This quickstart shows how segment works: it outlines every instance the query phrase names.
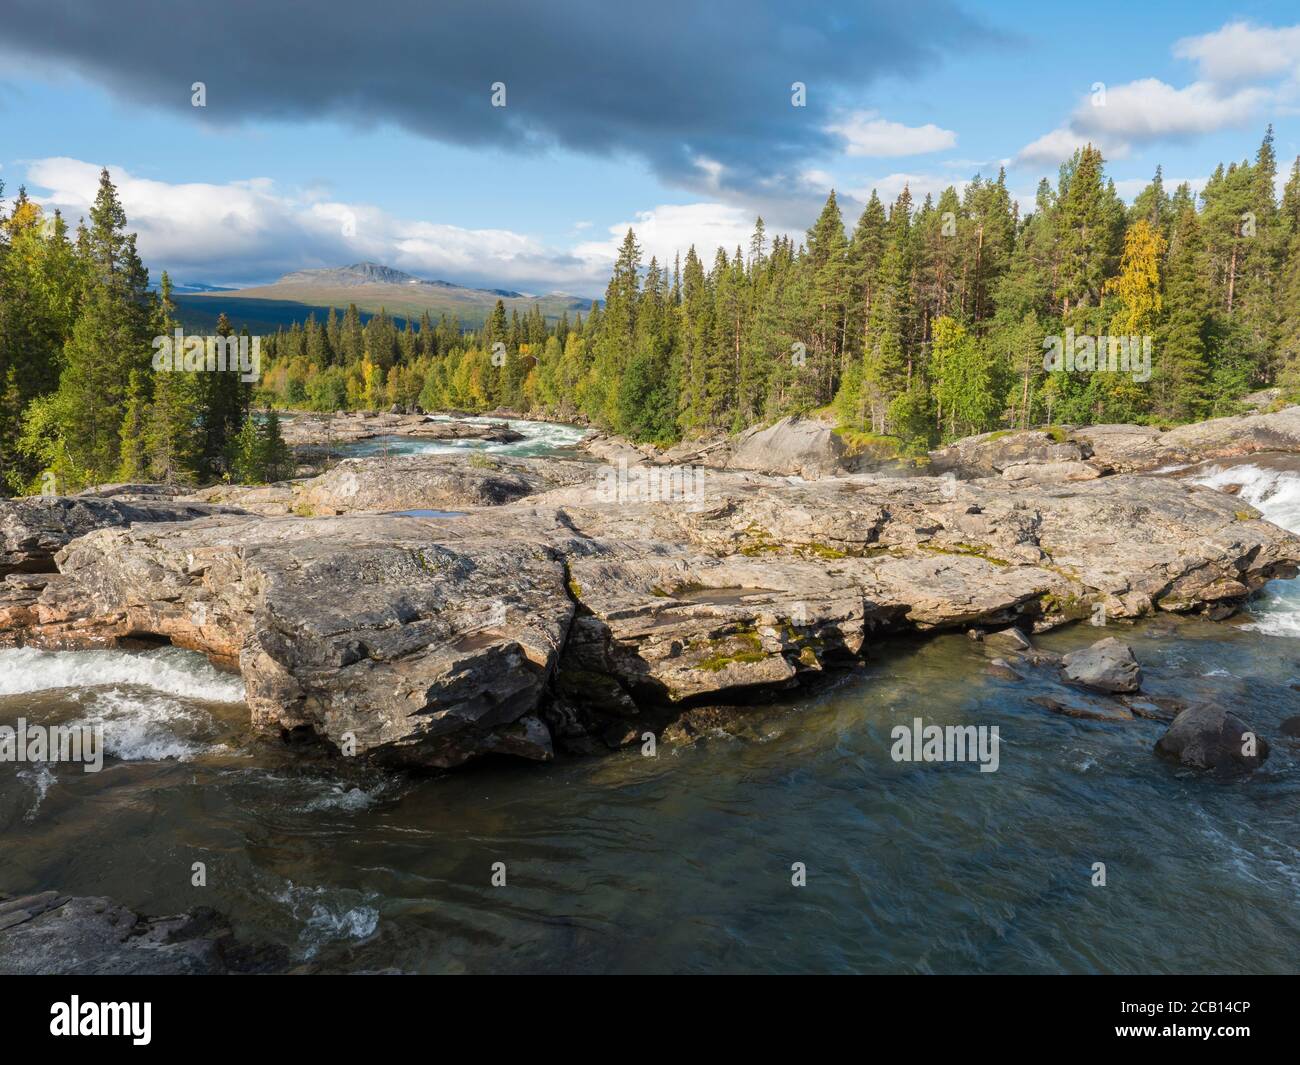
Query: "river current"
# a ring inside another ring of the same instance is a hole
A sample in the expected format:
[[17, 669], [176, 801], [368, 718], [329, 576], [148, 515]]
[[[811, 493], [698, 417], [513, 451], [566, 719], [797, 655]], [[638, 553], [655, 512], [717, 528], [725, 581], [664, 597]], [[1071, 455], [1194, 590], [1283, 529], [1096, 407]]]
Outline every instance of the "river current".
[[[1168, 617], [1112, 630], [1134, 646], [1151, 694], [1222, 701], [1275, 743], [1264, 768], [1242, 779], [1211, 779], [1159, 761], [1151, 751], [1164, 726], [1149, 720], [1105, 724], [1053, 715], [1029, 700], [1055, 688], [1038, 674], [1019, 682], [990, 676], [979, 648], [959, 633], [873, 646], [865, 666], [827, 689], [752, 710], [741, 728], [643, 756], [639, 748], [539, 767], [496, 760], [443, 776], [379, 773], [257, 737], [248, 730], [240, 680], [172, 647], [142, 653], [0, 650], [0, 722], [104, 724], [107, 752], [101, 773], [66, 764], [0, 765], [0, 891], [106, 895], [149, 914], [209, 905], [229, 915], [242, 935], [282, 943], [300, 964], [322, 971], [1059, 972], [1294, 972], [1300, 969], [1300, 749], [1277, 735], [1279, 722], [1300, 709], [1300, 582], [1276, 582], [1246, 615], [1223, 623]], [[999, 725], [1002, 751], [996, 773], [969, 763], [900, 763], [890, 758], [892, 727], [922, 717], [927, 723]], [[1189, 473], [1204, 484], [1241, 484], [1240, 495], [1280, 525], [1300, 531], [1300, 462], [1267, 456]], [[574, 441], [577, 430], [538, 424], [512, 453], [541, 453]], [[1086, 623], [1036, 638], [1059, 652], [1099, 638]], [[207, 866], [207, 886], [191, 886], [193, 862]], [[795, 863], [806, 868], [806, 885], [792, 884]], [[1105, 864], [1106, 886], [1094, 886], [1096, 862]]]

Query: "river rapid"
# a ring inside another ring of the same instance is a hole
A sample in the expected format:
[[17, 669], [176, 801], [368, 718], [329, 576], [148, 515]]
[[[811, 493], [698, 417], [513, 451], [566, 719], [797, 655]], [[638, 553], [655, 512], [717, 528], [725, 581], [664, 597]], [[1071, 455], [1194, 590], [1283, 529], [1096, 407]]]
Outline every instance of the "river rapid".
[[[1300, 748], [1278, 735], [1279, 722], [1300, 708], [1300, 581], [1275, 582], [1247, 614], [1223, 623], [1168, 617], [1110, 630], [1133, 645], [1151, 694], [1221, 701], [1275, 742], [1268, 762], [1248, 778], [1210, 779], [1158, 760], [1150, 749], [1164, 728], [1156, 722], [1101, 723], [1055, 716], [1029, 700], [1058, 689], [1035, 673], [1018, 682], [990, 676], [981, 650], [959, 633], [874, 646], [864, 667], [826, 689], [753, 709], [740, 727], [644, 756], [639, 748], [541, 767], [494, 760], [441, 776], [377, 772], [251, 734], [239, 679], [180, 649], [60, 653], [0, 649], [0, 722], [103, 724], [107, 751], [101, 773], [66, 764], [0, 765], [0, 891], [103, 895], [155, 915], [211, 905], [229, 915], [241, 935], [284, 944], [299, 964], [319, 971], [580, 972], [1293, 972], [1300, 968]], [[1240, 496], [1281, 526], [1300, 531], [1300, 465], [1295, 456], [1257, 456], [1246, 462], [1182, 472], [1207, 485], [1241, 484]], [[919, 717], [928, 723], [999, 725], [1000, 767], [891, 760], [891, 728]], [[488, 449], [513, 454], [550, 453], [580, 429], [514, 421], [530, 439]], [[1085, 623], [1036, 638], [1059, 652], [1093, 642], [1100, 633]], [[454, 450], [456, 445], [403, 441], [411, 450]], [[193, 862], [206, 864], [207, 886], [192, 886]], [[791, 884], [795, 862], [806, 867], [806, 887]], [[1093, 886], [1097, 862], [1106, 865], [1106, 886]]]

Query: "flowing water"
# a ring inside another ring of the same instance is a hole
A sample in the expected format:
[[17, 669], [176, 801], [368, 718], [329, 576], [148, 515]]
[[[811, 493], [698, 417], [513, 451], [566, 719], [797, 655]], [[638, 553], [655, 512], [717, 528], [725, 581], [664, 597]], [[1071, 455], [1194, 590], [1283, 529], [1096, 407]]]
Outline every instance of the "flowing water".
[[[1149, 693], [1221, 700], [1276, 743], [1263, 769], [1244, 779], [1212, 779], [1159, 761], [1150, 750], [1163, 729], [1157, 722], [1100, 723], [1055, 716], [1029, 700], [1057, 687], [1037, 674], [1020, 683], [988, 676], [979, 648], [960, 634], [894, 642], [872, 650], [866, 666], [825, 691], [748, 712], [741, 727], [643, 757], [639, 749], [540, 766], [491, 761], [442, 777], [384, 773], [343, 765], [248, 733], [237, 679], [182, 651], [67, 653], [0, 651], [0, 722], [102, 722], [110, 754], [99, 774], [68, 765], [0, 766], [0, 890], [106, 894], [145, 912], [168, 913], [208, 904], [226, 912], [249, 938], [282, 942], [302, 964], [326, 971], [547, 971], [1293, 972], [1300, 968], [1300, 754], [1277, 735], [1280, 720], [1300, 710], [1300, 597], [1293, 582], [1278, 582], [1244, 621], [1163, 618], [1119, 631], [1142, 661]], [[920, 716], [926, 723], [999, 725], [1000, 768], [983, 774], [975, 764], [893, 762], [891, 728]], [[1278, 522], [1300, 529], [1300, 465], [1289, 458], [1195, 471], [1206, 484], [1242, 484], [1241, 495]], [[1040, 645], [1063, 651], [1098, 638], [1084, 625], [1040, 636]], [[192, 862], [206, 863], [208, 886], [191, 887]], [[805, 863], [807, 886], [792, 886], [792, 864]], [[506, 885], [492, 886], [494, 863], [505, 863]], [[1106, 864], [1106, 886], [1092, 886], [1096, 862]]]
[[439, 415], [432, 418], [438, 421], [453, 421], [474, 424], [507, 426], [523, 434], [523, 439], [510, 443], [496, 443], [479, 440], [424, 440], [403, 436], [382, 436], [341, 446], [337, 450], [347, 457], [361, 457], [388, 454], [429, 454], [477, 451], [508, 456], [526, 457], [553, 454], [558, 450], [571, 447], [579, 442], [587, 432], [582, 428], [562, 423], [542, 422], [520, 419], [505, 419], [473, 416], [455, 417]]

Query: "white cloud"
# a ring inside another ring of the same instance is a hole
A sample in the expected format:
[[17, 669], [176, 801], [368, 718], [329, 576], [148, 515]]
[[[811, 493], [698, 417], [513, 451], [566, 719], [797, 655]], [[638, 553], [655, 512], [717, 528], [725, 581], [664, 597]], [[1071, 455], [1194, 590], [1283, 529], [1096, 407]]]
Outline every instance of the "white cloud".
[[940, 195], [951, 185], [961, 196], [968, 182], [964, 180], [954, 181], [950, 175], [899, 172], [875, 178], [847, 190], [852, 197], [864, 204], [869, 201], [872, 191], [876, 191], [878, 197], [887, 208], [895, 201], [905, 186], [909, 189], [913, 204], [919, 208], [928, 194], [937, 202]]
[[1177, 57], [1197, 62], [1200, 78], [1217, 83], [1229, 83], [1267, 79], [1288, 73], [1300, 72], [1300, 25], [1274, 28], [1254, 26], [1246, 22], [1232, 22], [1212, 33], [1180, 39], [1172, 49]]
[[1269, 90], [1243, 87], [1224, 91], [1207, 82], [1195, 82], [1180, 89], [1152, 77], [1105, 88], [1082, 99], [1066, 123], [1024, 146], [1015, 157], [1016, 164], [1057, 165], [1076, 150], [1088, 142], [1100, 147], [1109, 160], [1128, 157], [1134, 146], [1160, 140], [1188, 138], [1250, 123], [1274, 96]]
[[892, 157], [922, 154], [949, 149], [956, 145], [957, 137], [955, 132], [930, 124], [914, 127], [880, 118], [876, 111], [859, 111], [846, 116], [844, 120], [826, 127], [827, 131], [838, 134], [845, 140], [845, 153], [850, 156]]
[[1090, 139], [1066, 127], [1060, 127], [1041, 136], [1021, 149], [1011, 162], [1015, 165], [1025, 164], [1047, 166], [1055, 166], [1072, 155], [1075, 150], [1085, 145]]
[[1018, 164], [1047, 165], [1059, 163], [1087, 141], [1099, 146], [1109, 159], [1123, 158], [1137, 146], [1161, 140], [1192, 138], [1227, 128], [1240, 127], [1257, 120], [1268, 107], [1282, 108], [1300, 92], [1300, 25], [1280, 28], [1256, 27], [1244, 22], [1231, 22], [1212, 33], [1178, 40], [1173, 49], [1175, 56], [1197, 63], [1198, 79], [1180, 88], [1154, 78], [1141, 78], [1083, 97], [1063, 124], [1024, 146], [1013, 160]]
[[1085, 102], [1075, 112], [1071, 124], [1074, 130], [1126, 144], [1134, 142], [1202, 134], [1247, 123], [1268, 100], [1269, 94], [1263, 89], [1244, 88], [1222, 93], [1207, 82], [1195, 82], [1179, 90], [1152, 77], [1107, 89], [1103, 106]]
[[[718, 247], [747, 249], [754, 219], [747, 208], [712, 202], [658, 206], [608, 228], [608, 239], [584, 241], [571, 248], [550, 247], [526, 235], [503, 229], [472, 229], [424, 220], [399, 219], [374, 206], [323, 199], [318, 188], [299, 194], [284, 193], [265, 177], [222, 184], [196, 183], [169, 184], [109, 168], [144, 260], [156, 272], [166, 268], [175, 280], [228, 284], [259, 283], [291, 270], [372, 260], [423, 276], [467, 284], [541, 291], [558, 288], [592, 296], [603, 293], [616, 252], [629, 226], [636, 230], [646, 261], [654, 254], [664, 265], [693, 244], [708, 265]], [[98, 189], [100, 166], [71, 158], [48, 158], [29, 163], [26, 178], [38, 203], [62, 209], [71, 222], [86, 215]]]
[[747, 252], [755, 221], [746, 208], [718, 203], [696, 203], [684, 205], [663, 205], [637, 213], [635, 219], [610, 226], [606, 240], [584, 242], [573, 249], [574, 255], [590, 264], [607, 264], [612, 262], [629, 228], [634, 229], [645, 263], [655, 256], [661, 265], [671, 265], [677, 252], [684, 254], [692, 244], [708, 269], [719, 246], [725, 248], [729, 254], [738, 247]]

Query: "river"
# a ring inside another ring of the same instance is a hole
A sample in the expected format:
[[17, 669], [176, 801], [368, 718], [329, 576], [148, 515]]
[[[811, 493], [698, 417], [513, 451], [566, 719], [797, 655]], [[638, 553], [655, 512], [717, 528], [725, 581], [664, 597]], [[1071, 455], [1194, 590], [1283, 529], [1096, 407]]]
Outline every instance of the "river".
[[[213, 905], [250, 938], [282, 942], [302, 964], [324, 971], [527, 972], [1293, 972], [1300, 969], [1300, 750], [1278, 737], [1278, 722], [1300, 710], [1300, 587], [1277, 581], [1248, 615], [1223, 623], [1168, 617], [1112, 629], [1134, 646], [1151, 693], [1222, 701], [1276, 743], [1265, 767], [1247, 778], [1211, 779], [1159, 761], [1150, 750], [1164, 727], [1148, 720], [1113, 725], [1055, 716], [1029, 700], [1055, 687], [1038, 676], [1018, 682], [988, 676], [980, 650], [959, 633], [871, 647], [866, 666], [828, 689], [753, 710], [742, 728], [643, 756], [639, 749], [542, 766], [493, 761], [441, 776], [377, 773], [251, 735], [237, 680], [196, 655], [170, 648], [143, 653], [0, 651], [0, 722], [105, 722], [109, 756], [99, 774], [68, 765], [0, 766], [0, 890], [103, 894], [151, 914]], [[889, 730], [918, 717], [929, 723], [998, 724], [1002, 740], [999, 770], [982, 774], [974, 764], [895, 763]], [[1194, 471], [1203, 483], [1242, 485], [1240, 496], [1286, 527], [1300, 530], [1300, 465], [1292, 456]], [[1099, 632], [1086, 624], [1037, 637], [1058, 652], [1095, 641]], [[207, 887], [191, 886], [193, 862], [206, 864]], [[792, 885], [793, 864], [805, 864], [807, 886]], [[1105, 863], [1106, 886], [1093, 886], [1096, 862]]]

